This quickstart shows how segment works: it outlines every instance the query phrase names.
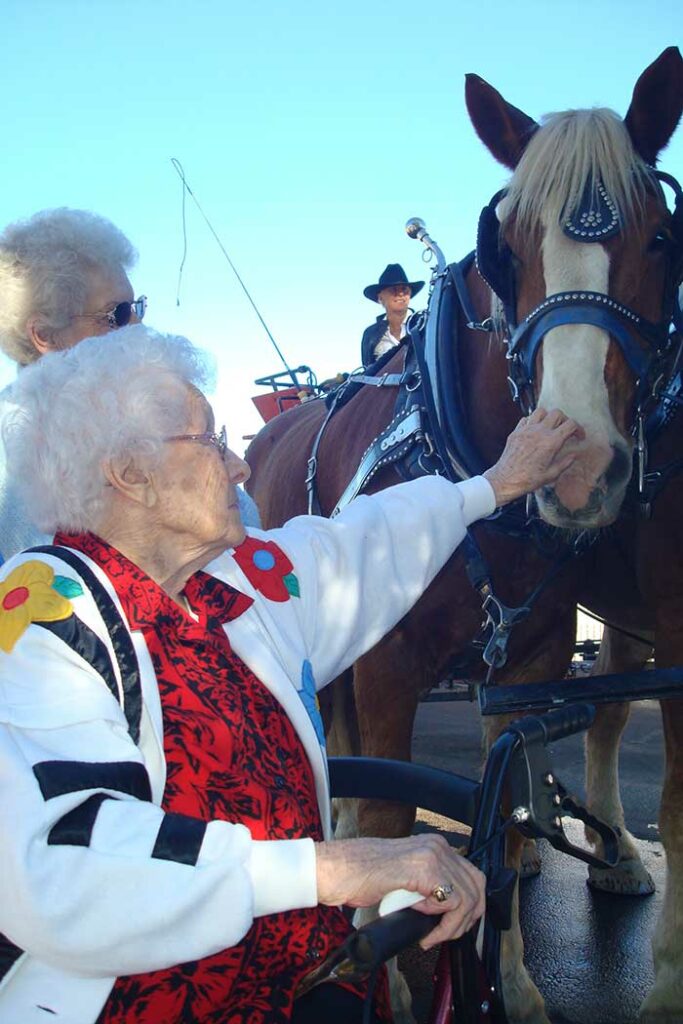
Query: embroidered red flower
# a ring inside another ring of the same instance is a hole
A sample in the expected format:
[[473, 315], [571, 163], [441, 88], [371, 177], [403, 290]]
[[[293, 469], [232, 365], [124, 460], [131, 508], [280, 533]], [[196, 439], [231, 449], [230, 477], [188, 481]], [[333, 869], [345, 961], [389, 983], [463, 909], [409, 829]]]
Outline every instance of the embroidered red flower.
[[300, 597], [299, 581], [294, 573], [292, 564], [286, 555], [274, 542], [248, 537], [234, 550], [234, 558], [253, 587], [271, 601], [285, 602], [291, 597]]

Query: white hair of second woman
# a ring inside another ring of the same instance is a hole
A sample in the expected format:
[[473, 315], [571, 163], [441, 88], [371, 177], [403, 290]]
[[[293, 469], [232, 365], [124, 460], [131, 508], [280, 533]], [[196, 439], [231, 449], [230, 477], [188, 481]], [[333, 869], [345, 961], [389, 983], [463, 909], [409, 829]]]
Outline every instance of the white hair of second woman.
[[45, 329], [54, 331], [64, 329], [76, 315], [83, 314], [93, 269], [109, 273], [130, 269], [137, 261], [137, 253], [125, 235], [108, 220], [89, 211], [60, 208], [42, 211], [27, 219], [9, 225], [0, 235], [0, 349], [18, 364], [25, 365], [36, 360], [39, 355], [28, 334], [28, 320], [39, 315]]
[[60, 529], [96, 532], [106, 507], [107, 487], [102, 466], [107, 460], [129, 454], [141, 456], [150, 467], [159, 458], [164, 437], [184, 431], [188, 412], [186, 391], [182, 384], [204, 389], [214, 379], [211, 357], [193, 346], [186, 338], [158, 333], [140, 323], [84, 341], [70, 349], [47, 354], [37, 362], [21, 370], [8, 398], [14, 407], [3, 424], [2, 433], [6, 449], [8, 478], [14, 482], [29, 518], [44, 533]]

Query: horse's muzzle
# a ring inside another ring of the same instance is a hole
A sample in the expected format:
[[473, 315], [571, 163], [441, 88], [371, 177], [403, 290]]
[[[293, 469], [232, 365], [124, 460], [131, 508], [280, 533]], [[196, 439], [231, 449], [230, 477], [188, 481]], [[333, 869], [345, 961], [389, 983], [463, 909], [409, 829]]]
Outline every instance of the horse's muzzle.
[[614, 522], [619, 513], [632, 470], [632, 462], [630, 454], [625, 446], [614, 445], [612, 459], [603, 473], [589, 492], [587, 500], [581, 507], [569, 510], [561, 501], [554, 486], [550, 485], [544, 487], [536, 494], [539, 510], [544, 521], [556, 527], [575, 532], [602, 528]]

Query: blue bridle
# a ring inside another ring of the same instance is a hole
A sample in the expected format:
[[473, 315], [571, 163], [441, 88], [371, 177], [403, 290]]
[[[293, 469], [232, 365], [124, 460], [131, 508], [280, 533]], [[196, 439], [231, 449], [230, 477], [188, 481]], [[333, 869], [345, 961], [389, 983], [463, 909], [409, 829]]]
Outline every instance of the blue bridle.
[[[548, 332], [558, 326], [588, 324], [607, 331], [615, 340], [636, 380], [636, 408], [641, 409], [662, 373], [672, 346], [671, 328], [683, 336], [683, 316], [678, 291], [683, 275], [683, 190], [677, 180], [670, 175], [653, 169], [652, 175], [664, 204], [665, 199], [661, 183], [667, 184], [675, 194], [675, 205], [671, 217], [669, 258], [665, 283], [662, 320], [655, 324], [605, 293], [576, 289], [547, 296], [520, 324], [516, 324], [516, 299], [510, 249], [499, 238], [499, 225], [494, 211], [504, 193], [498, 192], [481, 214], [477, 241], [477, 266], [481, 275], [502, 301], [508, 329], [507, 354], [510, 364], [509, 381], [514, 400], [528, 413], [535, 403], [535, 362], [539, 347]], [[578, 208], [562, 220], [563, 231], [572, 239], [589, 244], [603, 241], [619, 232], [622, 227], [616, 208], [601, 184], [595, 189], [587, 187]]]
[[[653, 368], [669, 347], [669, 320], [656, 324], [641, 317], [629, 308], [598, 292], [580, 290], [558, 293], [550, 296], [537, 306], [513, 332], [508, 343], [507, 358], [511, 361], [509, 378], [516, 401], [524, 391], [532, 393], [534, 385], [535, 361], [538, 350], [546, 334], [554, 328], [565, 325], [587, 324], [603, 329], [616, 340], [625, 359], [637, 381], [637, 401], [639, 405], [650, 390]], [[628, 327], [636, 331], [648, 344], [647, 349], [637, 342]]]

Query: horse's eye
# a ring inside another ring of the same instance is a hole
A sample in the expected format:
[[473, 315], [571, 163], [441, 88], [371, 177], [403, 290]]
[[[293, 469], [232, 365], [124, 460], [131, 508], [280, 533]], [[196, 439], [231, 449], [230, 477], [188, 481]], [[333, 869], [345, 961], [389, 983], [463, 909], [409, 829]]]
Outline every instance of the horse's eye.
[[673, 240], [670, 230], [667, 228], [662, 228], [655, 234], [648, 244], [647, 248], [649, 252], [658, 252], [670, 245]]
[[515, 253], [511, 250], [509, 250], [510, 258], [513, 267], [515, 271], [520, 271], [523, 267], [523, 260]]

